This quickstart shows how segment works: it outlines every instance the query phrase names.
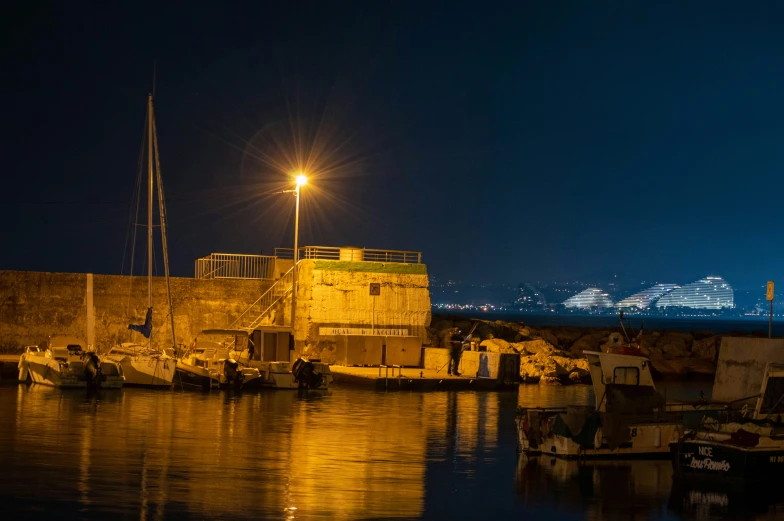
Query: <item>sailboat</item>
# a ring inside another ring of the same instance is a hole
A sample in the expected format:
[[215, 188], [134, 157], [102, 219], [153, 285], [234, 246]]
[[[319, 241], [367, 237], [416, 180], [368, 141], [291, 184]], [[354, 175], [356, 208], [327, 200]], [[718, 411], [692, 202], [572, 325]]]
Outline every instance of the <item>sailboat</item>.
[[[174, 356], [174, 349], [176, 345], [169, 272], [163, 190], [152, 94], [148, 98], [146, 135], [147, 134], [148, 193], [147, 202], [148, 216], [147, 225], [147, 251], [148, 307], [144, 324], [129, 324], [128, 329], [140, 333], [147, 341], [123, 343], [111, 348], [105, 357], [120, 364], [125, 378], [125, 385], [152, 387], [171, 387], [176, 369], [176, 360]], [[152, 289], [153, 241], [153, 193], [156, 183], [158, 191], [158, 202], [168, 303], [172, 334], [172, 351], [168, 352], [153, 346], [152, 337], [153, 306]]]

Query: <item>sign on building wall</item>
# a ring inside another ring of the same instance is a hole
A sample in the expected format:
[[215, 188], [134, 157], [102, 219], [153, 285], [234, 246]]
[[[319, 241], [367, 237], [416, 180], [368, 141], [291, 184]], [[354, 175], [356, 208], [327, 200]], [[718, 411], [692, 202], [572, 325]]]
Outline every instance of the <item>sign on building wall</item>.
[[319, 335], [365, 335], [388, 336], [409, 336], [408, 329], [395, 329], [373, 328], [353, 328], [331, 327], [319, 327]]
[[380, 295], [380, 283], [370, 283], [369, 286], [370, 291], [370, 295], [374, 295], [376, 296]]

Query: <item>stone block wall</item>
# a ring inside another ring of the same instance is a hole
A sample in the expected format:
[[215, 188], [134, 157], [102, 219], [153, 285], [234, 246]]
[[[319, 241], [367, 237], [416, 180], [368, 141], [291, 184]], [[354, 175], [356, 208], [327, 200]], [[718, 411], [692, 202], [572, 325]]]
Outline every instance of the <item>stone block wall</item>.
[[[87, 340], [88, 297], [88, 274], [0, 271], [0, 352], [17, 352], [24, 344], [45, 345], [49, 336], [56, 334], [73, 334]], [[269, 282], [253, 280], [171, 278], [171, 286], [177, 343], [189, 344], [202, 329], [227, 327], [269, 286]], [[127, 329], [129, 323], [143, 324], [148, 304], [147, 278], [111, 275], [93, 275], [94, 344], [101, 352], [120, 342], [143, 341], [143, 336]], [[156, 276], [153, 280], [153, 339], [156, 345], [171, 346], [171, 324], [168, 312], [165, 279]]]

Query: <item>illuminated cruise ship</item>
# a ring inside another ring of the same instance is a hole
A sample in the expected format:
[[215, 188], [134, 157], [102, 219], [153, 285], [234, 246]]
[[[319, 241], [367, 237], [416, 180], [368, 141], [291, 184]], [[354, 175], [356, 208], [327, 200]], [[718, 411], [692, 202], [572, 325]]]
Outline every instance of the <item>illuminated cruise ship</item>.
[[675, 284], [658, 284], [651, 287], [623, 299], [617, 305], [618, 308], [631, 308], [646, 309], [650, 307], [653, 302], [676, 289], [681, 287]]
[[566, 308], [586, 309], [597, 308], [610, 308], [614, 307], [614, 303], [607, 293], [597, 288], [589, 288], [565, 300], [563, 304]]
[[679, 307], [684, 307], [698, 309], [712, 309], [717, 310], [725, 308], [734, 308], [734, 292], [732, 287], [721, 277], [710, 276], [673, 290], [660, 298], [655, 304], [656, 308]]

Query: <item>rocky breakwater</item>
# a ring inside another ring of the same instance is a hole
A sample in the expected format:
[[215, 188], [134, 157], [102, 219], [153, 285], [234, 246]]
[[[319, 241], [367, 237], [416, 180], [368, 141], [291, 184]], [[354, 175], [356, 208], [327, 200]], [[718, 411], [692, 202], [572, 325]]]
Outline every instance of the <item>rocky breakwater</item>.
[[[589, 383], [590, 379], [587, 362], [583, 355], [583, 351], [606, 351], [610, 346], [626, 339], [621, 328], [598, 328], [565, 326], [557, 327], [534, 328], [519, 322], [476, 320], [445, 316], [434, 316], [429, 329], [430, 345], [434, 346], [447, 347], [452, 328], [457, 327], [467, 334], [473, 323], [478, 323], [472, 338], [481, 350], [505, 353], [516, 353], [521, 355], [520, 373], [524, 382], [546, 384]], [[642, 353], [650, 358], [655, 377], [664, 379], [711, 378], [715, 374], [719, 348], [722, 336], [755, 336], [744, 332], [714, 334], [710, 331], [683, 332], [668, 330], [645, 330], [640, 337], [640, 346]]]

